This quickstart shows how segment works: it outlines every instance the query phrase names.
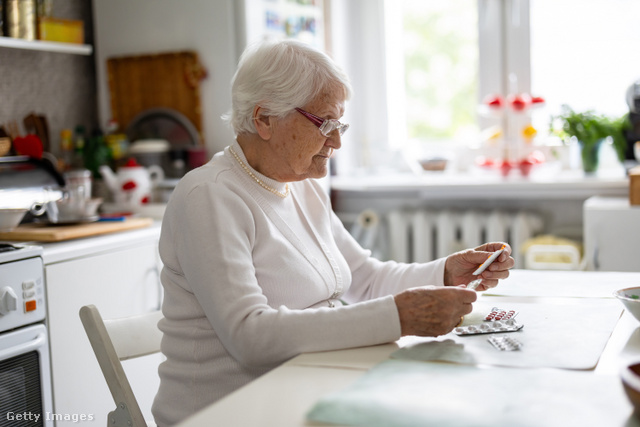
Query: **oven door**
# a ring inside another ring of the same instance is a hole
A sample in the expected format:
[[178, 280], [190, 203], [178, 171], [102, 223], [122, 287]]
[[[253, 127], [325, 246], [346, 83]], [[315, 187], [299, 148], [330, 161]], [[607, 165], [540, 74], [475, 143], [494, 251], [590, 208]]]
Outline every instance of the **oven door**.
[[51, 379], [47, 332], [46, 327], [41, 323], [0, 334], [0, 427], [44, 426], [53, 427], [52, 413]]

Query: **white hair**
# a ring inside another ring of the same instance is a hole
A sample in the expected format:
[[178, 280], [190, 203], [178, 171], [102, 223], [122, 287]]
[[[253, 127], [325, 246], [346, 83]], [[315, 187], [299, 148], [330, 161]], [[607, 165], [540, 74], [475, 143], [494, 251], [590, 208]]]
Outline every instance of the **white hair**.
[[253, 112], [255, 106], [260, 105], [268, 116], [284, 117], [298, 107], [302, 107], [311, 101], [326, 88], [343, 87], [346, 100], [350, 98], [352, 91], [347, 75], [336, 65], [330, 57], [306, 44], [293, 40], [283, 41], [265, 41], [249, 46], [241, 56], [237, 70], [232, 80], [232, 104], [230, 112], [223, 116], [223, 119], [230, 123], [236, 134], [247, 133], [256, 133]]

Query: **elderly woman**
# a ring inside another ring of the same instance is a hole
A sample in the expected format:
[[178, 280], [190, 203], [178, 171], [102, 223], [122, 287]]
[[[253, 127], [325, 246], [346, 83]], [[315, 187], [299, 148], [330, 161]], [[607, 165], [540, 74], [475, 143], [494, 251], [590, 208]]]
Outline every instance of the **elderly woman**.
[[[328, 195], [315, 180], [327, 174], [329, 158], [339, 148], [348, 125], [340, 122], [351, 91], [347, 76], [324, 54], [295, 41], [265, 42], [249, 48], [241, 58], [232, 86], [232, 109], [229, 118], [237, 136], [236, 141], [215, 156], [210, 162], [186, 175], [177, 186], [164, 214], [159, 249], [164, 266], [161, 277], [164, 290], [163, 319], [159, 325], [164, 334], [162, 350], [167, 359], [160, 367], [161, 385], [152, 410], [159, 425], [172, 425], [300, 353], [373, 345], [397, 340], [404, 335], [438, 336], [450, 332], [465, 314], [471, 313], [476, 292], [463, 286], [477, 277], [471, 274], [501, 243], [491, 243], [425, 264], [404, 264], [376, 260], [353, 239], [332, 211]], [[509, 247], [482, 275], [481, 291], [496, 285], [514, 264]]]

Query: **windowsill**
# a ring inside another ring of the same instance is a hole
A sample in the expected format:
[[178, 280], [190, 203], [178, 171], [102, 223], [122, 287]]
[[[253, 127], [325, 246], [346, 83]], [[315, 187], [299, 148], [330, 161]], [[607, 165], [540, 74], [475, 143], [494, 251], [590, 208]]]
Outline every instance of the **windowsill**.
[[331, 177], [331, 190], [344, 192], [413, 195], [423, 198], [452, 199], [466, 198], [471, 199], [584, 199], [595, 195], [608, 196], [628, 196], [629, 179], [622, 170], [604, 171], [592, 176], [587, 176], [580, 170], [563, 170], [550, 173], [531, 173], [529, 177], [523, 177], [518, 170], [512, 171], [507, 177], [503, 177], [499, 171], [475, 170], [463, 173], [450, 171], [436, 172], [425, 172], [421, 174], [401, 173], [378, 173], [374, 175], [344, 175]]

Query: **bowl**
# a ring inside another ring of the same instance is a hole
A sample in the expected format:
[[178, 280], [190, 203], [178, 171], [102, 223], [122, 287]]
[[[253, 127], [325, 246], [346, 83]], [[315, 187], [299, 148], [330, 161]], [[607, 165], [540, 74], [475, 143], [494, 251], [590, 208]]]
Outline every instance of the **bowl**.
[[0, 231], [10, 231], [19, 225], [25, 215], [28, 211], [28, 209], [22, 208], [6, 208], [4, 209], [0, 209]]
[[620, 372], [621, 381], [626, 394], [633, 406], [636, 417], [640, 416], [640, 362], [637, 361], [629, 365], [623, 367]]
[[627, 311], [628, 311], [640, 322], [640, 287], [630, 287], [615, 291], [614, 295], [623, 303]]
[[419, 163], [423, 170], [428, 171], [444, 171], [446, 168], [448, 160], [446, 158], [438, 157], [432, 157], [430, 158], [423, 158], [418, 160]]

